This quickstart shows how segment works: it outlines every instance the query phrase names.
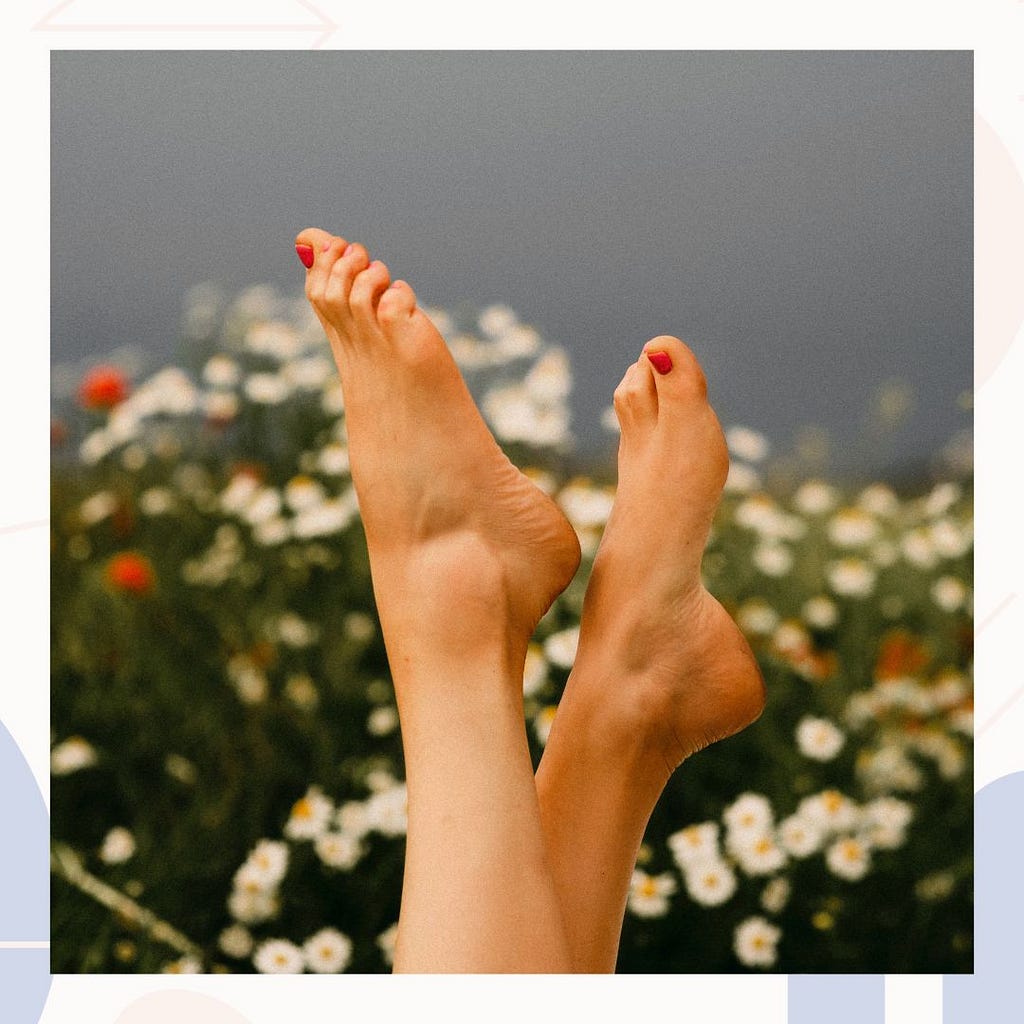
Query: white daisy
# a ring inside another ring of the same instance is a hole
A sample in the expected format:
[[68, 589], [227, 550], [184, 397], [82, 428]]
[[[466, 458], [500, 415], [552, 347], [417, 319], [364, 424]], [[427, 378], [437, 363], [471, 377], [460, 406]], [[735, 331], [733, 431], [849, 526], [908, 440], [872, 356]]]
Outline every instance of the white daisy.
[[265, 974], [302, 974], [306, 965], [302, 950], [292, 942], [282, 939], [271, 939], [265, 941], [257, 948], [253, 957], [253, 962], [258, 972]]
[[117, 509], [118, 501], [115, 495], [108, 491], [100, 491], [95, 493], [81, 503], [78, 510], [78, 516], [85, 525], [95, 525], [112, 514]]
[[708, 860], [717, 859], [719, 855], [718, 841], [719, 827], [717, 823], [711, 821], [689, 826], [668, 836], [667, 844], [677, 864], [684, 869], [692, 864]]
[[825, 861], [831, 871], [839, 877], [852, 881], [862, 879], [869, 870], [871, 862], [869, 845], [861, 838], [849, 836], [838, 840], [828, 847], [825, 854]]
[[[547, 349], [534, 364], [524, 380], [525, 387], [533, 400], [543, 405], [548, 405], [562, 401], [569, 395], [572, 385], [570, 366], [567, 354], [563, 348], [553, 346]], [[540, 339], [532, 329], [526, 328], [531, 334], [530, 339], [525, 338], [523, 329], [516, 330], [514, 337], [516, 357], [533, 354]], [[513, 350], [508, 347], [506, 340], [510, 337], [506, 332], [499, 341], [499, 345], [504, 354]], [[532, 351], [528, 348], [532, 344]]]
[[961, 487], [955, 482], [943, 482], [936, 485], [923, 501], [923, 512], [930, 518], [936, 518], [944, 514], [961, 496]]
[[627, 904], [630, 911], [638, 917], [663, 917], [669, 909], [669, 897], [677, 891], [677, 883], [671, 874], [665, 873], [653, 876], [637, 868], [632, 874]]
[[939, 559], [934, 547], [930, 530], [926, 527], [915, 527], [904, 534], [900, 541], [900, 549], [906, 561], [920, 568], [928, 569], [932, 568], [937, 564]]
[[379, 737], [389, 735], [398, 727], [399, 721], [397, 710], [392, 705], [383, 705], [375, 708], [370, 712], [367, 721], [367, 730], [371, 735]]
[[335, 820], [338, 828], [343, 832], [356, 838], [360, 838], [368, 833], [372, 827], [367, 816], [366, 805], [359, 801], [347, 801], [338, 808]]
[[929, 529], [929, 538], [934, 551], [946, 558], [956, 558], [964, 555], [970, 550], [972, 543], [972, 528], [970, 524], [959, 525], [947, 517], [933, 522]]
[[736, 620], [743, 631], [749, 635], [768, 635], [774, 630], [779, 621], [779, 615], [767, 602], [759, 598], [753, 598], [744, 602], [737, 611]]
[[330, 442], [321, 449], [317, 461], [317, 469], [322, 473], [329, 476], [340, 476], [349, 472], [350, 466], [349, 450], [346, 446], [338, 442]]
[[793, 497], [793, 504], [800, 512], [810, 516], [817, 516], [829, 512], [836, 505], [838, 496], [836, 490], [825, 482], [818, 480], [812, 480], [804, 483], [798, 488]]
[[315, 643], [319, 636], [319, 628], [315, 625], [306, 621], [294, 612], [285, 612], [278, 617], [275, 630], [277, 638], [287, 646], [298, 649], [307, 647]]
[[574, 527], [581, 529], [603, 526], [607, 522], [615, 497], [614, 489], [607, 487], [600, 487], [582, 479], [572, 481], [558, 493], [557, 501]]
[[799, 722], [796, 728], [796, 741], [799, 751], [805, 756], [811, 759], [824, 762], [833, 760], [842, 748], [845, 741], [845, 734], [828, 719], [804, 716]]
[[295, 840], [309, 840], [314, 839], [326, 831], [334, 811], [333, 802], [317, 787], [311, 786], [306, 794], [293, 805], [289, 818], [284, 827], [284, 833], [287, 838]]
[[735, 857], [743, 871], [749, 876], [760, 876], [772, 874], [785, 865], [787, 859], [784, 851], [776, 842], [770, 833], [766, 832], [760, 835], [738, 835], [730, 832], [727, 842], [729, 852]]
[[309, 937], [303, 945], [306, 965], [311, 972], [323, 974], [343, 972], [351, 961], [353, 944], [349, 938], [339, 931], [328, 927], [321, 930]]
[[780, 843], [787, 853], [796, 858], [804, 858], [813, 854], [820, 850], [824, 837], [824, 828], [818, 821], [801, 815], [795, 814], [783, 820], [779, 825], [778, 832]]
[[367, 823], [371, 829], [392, 837], [406, 834], [408, 823], [407, 813], [408, 801], [406, 784], [401, 783], [381, 792], [375, 793], [364, 803]]
[[811, 638], [803, 625], [795, 620], [786, 620], [777, 627], [772, 636], [772, 643], [777, 650], [785, 654], [794, 655], [809, 652], [811, 645]]
[[232, 387], [237, 384], [240, 377], [240, 370], [236, 361], [223, 354], [218, 354], [211, 357], [204, 366], [202, 373], [203, 380], [208, 384], [214, 387], [227, 388]]
[[275, 887], [283, 878], [287, 870], [289, 857], [289, 846], [280, 840], [260, 839], [250, 853], [243, 867], [249, 869], [253, 877], [258, 879], [262, 888]]
[[870, 515], [886, 518], [894, 516], [899, 510], [899, 500], [890, 487], [880, 483], [874, 483], [863, 489], [857, 497], [857, 506]]
[[878, 535], [878, 525], [875, 519], [860, 508], [853, 507], [840, 509], [829, 521], [827, 530], [829, 538], [836, 546], [844, 548], [861, 547], [871, 543]]
[[358, 514], [358, 505], [354, 489], [349, 488], [338, 497], [326, 499], [318, 504], [304, 508], [295, 515], [292, 526], [295, 537], [303, 539], [329, 535], [341, 532], [349, 526]]
[[483, 309], [479, 315], [477, 323], [480, 330], [486, 335], [494, 338], [518, 324], [518, 318], [514, 311], [506, 305], [500, 304], [494, 304]]
[[293, 512], [300, 512], [304, 510], [321, 504], [327, 497], [325, 489], [318, 481], [304, 474], [299, 474], [289, 479], [284, 488], [284, 500]]
[[758, 836], [773, 825], [773, 813], [770, 801], [764, 795], [747, 792], [738, 797], [722, 814], [729, 832], [738, 839], [744, 836]]
[[808, 599], [802, 607], [802, 616], [809, 626], [816, 629], [826, 630], [833, 628], [838, 620], [838, 609], [834, 601], [822, 594]]
[[943, 610], [947, 612], [953, 612], [961, 608], [967, 596], [967, 589], [961, 581], [955, 577], [947, 575], [936, 580], [931, 589], [931, 595], [936, 604]]
[[363, 847], [357, 835], [342, 831], [328, 831], [317, 837], [314, 843], [314, 849], [321, 861], [329, 867], [345, 871], [351, 870], [358, 862], [363, 852]]
[[220, 391], [214, 391], [203, 394], [202, 399], [202, 408], [206, 417], [210, 420], [226, 423], [234, 419], [238, 414], [240, 407], [239, 399], [234, 392]]
[[579, 626], [565, 629], [550, 636], [545, 641], [543, 647], [545, 655], [550, 663], [558, 667], [567, 669], [571, 668], [574, 662], [577, 650], [579, 638]]
[[246, 924], [257, 924], [275, 917], [279, 911], [280, 905], [276, 890], [252, 891], [245, 889], [234, 889], [230, 895], [228, 901], [228, 910], [233, 918]]
[[865, 597], [871, 594], [875, 585], [876, 571], [862, 559], [854, 557], [848, 557], [828, 564], [826, 573], [830, 587], [837, 594], [854, 597]]
[[276, 373], [258, 372], [248, 376], [244, 384], [244, 393], [251, 402], [261, 405], [277, 405], [284, 401], [291, 392], [291, 387], [288, 381], [282, 376]]
[[173, 510], [175, 505], [174, 493], [167, 487], [150, 487], [141, 493], [139, 497], [139, 509], [145, 515], [150, 517], [167, 514]]
[[776, 578], [786, 575], [793, 568], [794, 558], [791, 550], [784, 545], [773, 543], [762, 543], [757, 545], [752, 553], [751, 560], [755, 567], [765, 575]]
[[72, 736], [53, 748], [51, 752], [51, 774], [59, 776], [67, 775], [94, 765], [98, 759], [95, 749], [90, 743], [80, 736]]
[[777, 957], [777, 944], [781, 936], [781, 930], [762, 917], [756, 916], [747, 919], [737, 926], [734, 935], [733, 949], [740, 962], [746, 966], [757, 967], [769, 967], [776, 963]]
[[728, 901], [737, 889], [737, 881], [734, 871], [725, 861], [717, 858], [694, 861], [688, 864], [684, 873], [684, 880], [688, 894], [696, 902], [704, 906], [718, 906]]
[[218, 946], [226, 955], [235, 959], [245, 959], [252, 953], [254, 945], [253, 937], [247, 928], [243, 925], [236, 923], [225, 928], [218, 937]]
[[749, 428], [741, 426], [731, 426], [724, 432], [729, 451], [737, 457], [749, 462], [760, 462], [767, 456], [770, 448], [769, 442], [765, 436]]
[[100, 859], [105, 863], [111, 865], [121, 864], [132, 858], [136, 850], [136, 844], [134, 836], [128, 829], [118, 826], [110, 830], [105, 836], [99, 852]]
[[813, 822], [826, 831], [839, 832], [853, 828], [856, 824], [858, 815], [856, 805], [845, 795], [834, 789], [829, 789], [803, 799], [798, 806], [797, 815]]
[[343, 620], [343, 629], [348, 638], [359, 643], [367, 643], [376, 635], [376, 625], [374, 619], [369, 615], [362, 612], [354, 611], [347, 613]]

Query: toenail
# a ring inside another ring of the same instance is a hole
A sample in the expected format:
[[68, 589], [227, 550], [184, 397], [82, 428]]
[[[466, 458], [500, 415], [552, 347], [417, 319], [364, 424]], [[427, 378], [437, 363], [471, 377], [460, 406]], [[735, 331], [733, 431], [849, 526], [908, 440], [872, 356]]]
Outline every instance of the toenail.
[[669, 354], [665, 352], [648, 352], [647, 356], [656, 371], [662, 375], [666, 374], [671, 370], [673, 365]]
[[314, 251], [312, 247], [304, 244], [296, 244], [295, 249], [299, 259], [307, 269], [312, 267], [314, 260]]
[[333, 244], [332, 240], [328, 240], [323, 244], [321, 252], [326, 252], [330, 249], [332, 244]]

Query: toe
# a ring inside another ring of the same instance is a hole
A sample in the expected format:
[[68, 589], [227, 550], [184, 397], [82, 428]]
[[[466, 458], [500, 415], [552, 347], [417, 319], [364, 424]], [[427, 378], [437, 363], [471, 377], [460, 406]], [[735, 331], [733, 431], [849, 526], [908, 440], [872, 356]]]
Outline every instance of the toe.
[[643, 350], [649, 365], [654, 372], [652, 376], [660, 398], [670, 394], [685, 397], [705, 399], [707, 392], [705, 376], [693, 352], [680, 340], [671, 336], [659, 336], [646, 343]]
[[348, 303], [354, 316], [365, 322], [372, 322], [376, 320], [377, 307], [381, 297], [390, 284], [390, 277], [387, 267], [380, 261], [375, 260], [354, 278]]
[[[315, 310], [322, 315], [331, 315], [336, 311], [330, 308], [329, 285], [333, 268], [347, 244], [343, 238], [328, 235], [321, 239], [317, 239], [317, 244], [313, 246], [313, 260], [306, 277], [305, 294]], [[304, 254], [296, 247], [301, 260]]]
[[366, 248], [357, 242], [344, 247], [331, 265], [325, 287], [325, 299], [333, 313], [343, 318], [348, 319], [352, 285], [356, 277], [369, 263], [369, 256]]
[[657, 417], [658, 402], [656, 389], [651, 368], [638, 362], [629, 367], [613, 395], [613, 405], [623, 433], [653, 425]]
[[388, 326], [408, 318], [416, 308], [416, 298], [412, 288], [404, 281], [399, 280], [393, 282], [383, 293], [380, 298], [377, 310], [378, 319], [383, 325]]

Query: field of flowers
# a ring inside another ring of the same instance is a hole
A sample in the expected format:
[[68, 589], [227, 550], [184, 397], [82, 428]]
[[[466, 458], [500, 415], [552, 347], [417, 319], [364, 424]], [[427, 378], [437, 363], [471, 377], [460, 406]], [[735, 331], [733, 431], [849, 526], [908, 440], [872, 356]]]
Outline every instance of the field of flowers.
[[[304, 301], [259, 287], [229, 300], [204, 287], [188, 300], [182, 363], [146, 375], [119, 364], [91, 368], [55, 403], [52, 433], [52, 967], [55, 972], [371, 972], [388, 970], [399, 903], [406, 820], [399, 720], [376, 616], [358, 508], [349, 475], [342, 393], [321, 332]], [[766, 439], [750, 429], [727, 430], [734, 463], [704, 565], [706, 584], [734, 614], [757, 653], [769, 690], [767, 710], [756, 726], [692, 758], [677, 772], [651, 820], [632, 882], [619, 971], [956, 972], [972, 969], [972, 494], [968, 470], [908, 486], [806, 480], [769, 487]], [[614, 496], [608, 466], [574, 463], [567, 401], [572, 381], [567, 356], [501, 306], [473, 316], [433, 311], [490, 424], [512, 458], [557, 498], [580, 534], [585, 564], [538, 628], [523, 677], [528, 734], [539, 758], [573, 657], [587, 571]]]

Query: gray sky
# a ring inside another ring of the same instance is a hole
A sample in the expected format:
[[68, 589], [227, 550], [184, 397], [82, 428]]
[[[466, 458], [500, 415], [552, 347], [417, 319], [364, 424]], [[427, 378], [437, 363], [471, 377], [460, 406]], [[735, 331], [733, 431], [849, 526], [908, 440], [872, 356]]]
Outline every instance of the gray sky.
[[[363, 242], [430, 305], [505, 303], [570, 352], [575, 376], [574, 427], [584, 446], [602, 434], [597, 421], [625, 367], [652, 334], [675, 333], [690, 343], [705, 366], [720, 419], [761, 429], [785, 452], [800, 426], [819, 423], [835, 438], [834, 466], [873, 469], [934, 452], [971, 419], [955, 402], [972, 377], [972, 60], [970, 52], [181, 52], [56, 51], [52, 52], [52, 362], [64, 362], [134, 343], [173, 358], [183, 293], [207, 279], [232, 289], [267, 280], [299, 294], [302, 277], [291, 239], [302, 226], [318, 225]], [[881, 381], [906, 380], [916, 393], [914, 414], [891, 444], [864, 439], [865, 410]]]

